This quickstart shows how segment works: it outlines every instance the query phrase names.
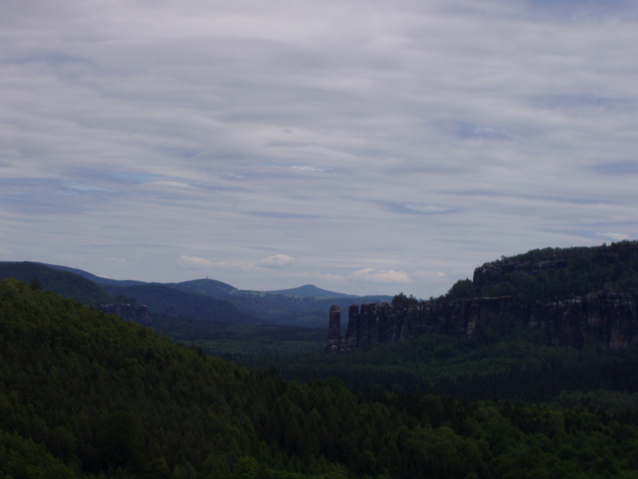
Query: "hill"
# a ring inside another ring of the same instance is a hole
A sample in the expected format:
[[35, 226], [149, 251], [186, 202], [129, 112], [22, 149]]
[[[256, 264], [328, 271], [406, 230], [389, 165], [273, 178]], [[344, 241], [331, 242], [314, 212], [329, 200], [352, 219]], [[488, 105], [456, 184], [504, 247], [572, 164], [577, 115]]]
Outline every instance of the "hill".
[[167, 286], [189, 293], [194, 293], [217, 298], [227, 299], [233, 292], [237, 291], [237, 288], [223, 282], [206, 278], [207, 279], [201, 279], [188, 281], [177, 283], [166, 283]]
[[[205, 293], [237, 291], [231, 286], [218, 281], [205, 279], [173, 284], [162, 284], [144, 283], [126, 286], [130, 281], [116, 281], [98, 285], [85, 278], [95, 276], [77, 269], [62, 267], [50, 268], [42, 263], [0, 263], [0, 278], [13, 277], [30, 283], [34, 278], [42, 278], [41, 285], [45, 289], [82, 302], [102, 308], [106, 303], [131, 304], [131, 308], [119, 308], [137, 312], [137, 307], [144, 304], [149, 307], [143, 319], [132, 317], [166, 335], [174, 341], [197, 342], [204, 350], [229, 357], [253, 356], [260, 354], [290, 354], [320, 350], [325, 340], [325, 330], [306, 327], [264, 324], [264, 320], [241, 311], [227, 300], [207, 296]], [[70, 271], [82, 272], [83, 277]], [[109, 289], [113, 294], [106, 292], [103, 288]]]
[[38, 263], [49, 267], [55, 269], [72, 273], [83, 277], [95, 283], [100, 284], [108, 284], [124, 286], [131, 286], [145, 284], [145, 282], [133, 280], [116, 280], [108, 278], [103, 278], [83, 270], [69, 267], [65, 266], [48, 264], [44, 263]]
[[611, 289], [618, 292], [625, 292], [633, 288], [638, 288], [638, 241], [623, 241], [595, 247], [549, 248], [533, 250], [523, 254], [510, 257], [503, 257], [499, 260], [485, 264], [475, 270], [473, 278], [474, 294], [485, 296], [498, 296], [509, 295], [521, 302], [565, 300], [595, 292]]
[[11, 278], [30, 283], [36, 278], [40, 281], [42, 289], [53, 292], [67, 298], [73, 298], [87, 305], [97, 304], [111, 302], [113, 299], [111, 295], [94, 283], [79, 275], [66, 271], [59, 270], [51, 268], [42, 264], [30, 262], [0, 262], [0, 279]]
[[[375, 296], [359, 297], [330, 292], [310, 285], [278, 292], [245, 291], [223, 282], [206, 278], [176, 283], [148, 283], [132, 280], [117, 280], [100, 277], [80, 269], [65, 266], [26, 262], [22, 263], [0, 263], [5, 265], [6, 274], [2, 275], [0, 270], [0, 278], [12, 277], [29, 282], [40, 272], [40, 276], [46, 277], [43, 287], [66, 297], [72, 297], [86, 304], [102, 304], [117, 301], [148, 305], [150, 313], [193, 319], [201, 314], [206, 319], [244, 323], [264, 322], [285, 326], [300, 326], [314, 328], [326, 327], [328, 323], [328, 312], [331, 305], [336, 303], [345, 308], [352, 300], [359, 300], [363, 302], [390, 301], [392, 296]], [[181, 295], [165, 291], [164, 286], [185, 294]], [[206, 302], [201, 296], [221, 301]], [[36, 265], [49, 270], [35, 269]], [[138, 286], [147, 288], [128, 289]], [[213, 313], [217, 307], [219, 314]], [[230, 302], [233, 307], [223, 302]]]
[[390, 394], [375, 388], [355, 396], [334, 379], [303, 384], [285, 381], [273, 372], [251, 371], [172, 343], [140, 325], [123, 321], [47, 292], [35, 291], [15, 280], [0, 283], [0, 477], [31, 478], [117, 477], [122, 478], [320, 479], [429, 477], [433, 478], [554, 477], [636, 477], [638, 450], [638, 414], [627, 412], [611, 413], [585, 409], [550, 409], [544, 406], [518, 407], [506, 402], [460, 402], [415, 390], [406, 395]]
[[123, 287], [123, 286], [104, 284], [103, 287], [114, 296], [120, 295], [135, 298], [139, 304], [147, 304], [150, 313], [156, 313], [181, 318], [211, 321], [220, 321], [238, 323], [257, 323], [259, 319], [240, 311], [228, 301], [205, 296], [201, 294], [184, 292], [167, 285], [156, 283], [148, 283], [143, 285]]
[[305, 285], [296, 288], [274, 291], [270, 291], [271, 293], [288, 295], [299, 296], [304, 296], [318, 298], [356, 298], [356, 295], [349, 295], [325, 290], [317, 287], [313, 285]]

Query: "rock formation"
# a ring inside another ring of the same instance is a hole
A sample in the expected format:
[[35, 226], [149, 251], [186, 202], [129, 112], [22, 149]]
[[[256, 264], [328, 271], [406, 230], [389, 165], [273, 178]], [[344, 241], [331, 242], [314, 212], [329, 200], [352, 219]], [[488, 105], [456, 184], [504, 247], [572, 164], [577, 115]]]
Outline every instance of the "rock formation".
[[331, 353], [336, 353], [343, 352], [341, 345], [342, 341], [341, 334], [341, 327], [340, 308], [336, 305], [332, 305], [330, 309], [329, 326], [329, 337], [328, 342], [327, 351]]
[[556, 346], [572, 346], [578, 348], [600, 343], [603, 347], [616, 348], [637, 344], [638, 340], [638, 320], [636, 308], [638, 293], [619, 293], [612, 291], [604, 291], [565, 301], [542, 303], [538, 302], [528, 306], [515, 302], [510, 296], [489, 298], [458, 299], [450, 301], [423, 301], [413, 308], [394, 308], [388, 303], [355, 305], [350, 306], [345, 342], [341, 340], [340, 323], [340, 312], [338, 306], [332, 306], [330, 313], [330, 328], [328, 350], [332, 352], [341, 352], [368, 345], [402, 340], [425, 334], [447, 334], [458, 338], [479, 336], [484, 333], [485, 326], [496, 320], [514, 325], [541, 329], [546, 333], [548, 344]]
[[107, 313], [116, 315], [121, 318], [128, 321], [135, 321], [146, 326], [151, 326], [151, 320], [147, 317], [148, 309], [147, 305], [142, 305], [135, 310], [130, 304], [124, 304], [118, 303], [112, 304], [97, 305], [96, 308]]

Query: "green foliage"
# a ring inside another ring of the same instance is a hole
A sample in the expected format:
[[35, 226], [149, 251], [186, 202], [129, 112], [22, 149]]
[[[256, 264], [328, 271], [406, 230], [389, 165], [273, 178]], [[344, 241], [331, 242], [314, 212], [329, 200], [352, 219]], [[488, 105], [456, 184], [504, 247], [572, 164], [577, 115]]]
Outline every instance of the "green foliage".
[[0, 479], [72, 479], [76, 477], [73, 471], [65, 466], [62, 462], [51, 455], [43, 445], [34, 443], [33, 440], [23, 438], [15, 432], [9, 433], [0, 428]]
[[[548, 248], [530, 251], [524, 254], [501, 259], [505, 263], [528, 263], [527, 270], [509, 273], [487, 293], [487, 296], [512, 296], [516, 299], [525, 303], [538, 300], [551, 301], [566, 299], [606, 289], [622, 291], [638, 287], [638, 241], [623, 241], [616, 243], [589, 248], [582, 247], [561, 249], [562, 248]], [[562, 260], [566, 262], [566, 266], [551, 271], [534, 273], [531, 268], [540, 262]]]
[[286, 356], [323, 350], [325, 346], [326, 332], [325, 328], [308, 328], [296, 326], [284, 326], [264, 324], [235, 324], [226, 322], [206, 321], [176, 318], [170, 316], [153, 314], [152, 327], [157, 331], [164, 334], [174, 341], [191, 342], [207, 353], [238, 361], [245, 356], [252, 357], [262, 355], [275, 355]]
[[82, 303], [88, 305], [100, 304], [112, 302], [112, 296], [94, 283], [76, 274], [58, 270], [37, 263], [27, 262], [0, 262], [0, 280], [7, 278], [13, 278], [30, 284], [33, 289], [40, 289], [47, 290], [68, 298], [73, 298]]
[[403, 309], [404, 308], [415, 308], [418, 304], [419, 300], [412, 295], [408, 297], [401, 292], [393, 297], [391, 304], [393, 308]]
[[460, 280], [455, 283], [450, 289], [445, 296], [445, 300], [464, 299], [470, 299], [476, 296], [475, 288], [471, 279], [467, 278], [464, 280]]
[[601, 389], [629, 394], [638, 393], [638, 348], [625, 348], [617, 350], [557, 348], [546, 345], [543, 331], [518, 328], [496, 318], [488, 319], [481, 338], [456, 339], [445, 335], [424, 336], [404, 341], [360, 348], [341, 355], [327, 355], [324, 351], [295, 357], [240, 358], [241, 363], [254, 367], [274, 367], [286, 378], [308, 381], [329, 376], [339, 377], [353, 391], [378, 386], [388, 391], [408, 391], [414, 387], [460, 398], [464, 396], [481, 399], [508, 398], [519, 403], [556, 402], [563, 405], [596, 404], [593, 400], [579, 402], [559, 397], [563, 391], [582, 392], [595, 391]]
[[36, 277], [31, 281], [30, 285], [31, 289], [36, 290], [34, 291], [39, 291], [43, 288], [42, 287], [40, 280]]

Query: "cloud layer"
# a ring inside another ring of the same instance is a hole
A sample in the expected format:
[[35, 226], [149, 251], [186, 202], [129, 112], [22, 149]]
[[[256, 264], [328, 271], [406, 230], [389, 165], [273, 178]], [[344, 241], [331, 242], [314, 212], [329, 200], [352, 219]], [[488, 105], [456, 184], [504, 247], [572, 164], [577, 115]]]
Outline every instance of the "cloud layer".
[[79, 267], [109, 277], [173, 282], [207, 275], [245, 289], [281, 289], [312, 281], [324, 288], [359, 294], [403, 292], [421, 297], [439, 295], [481, 263], [538, 247], [588, 245], [638, 237], [638, 135], [638, 68], [638, 10], [633, 2], [492, 0], [368, 2], [153, 2], [5, 1], [0, 22], [0, 260], [33, 260]]

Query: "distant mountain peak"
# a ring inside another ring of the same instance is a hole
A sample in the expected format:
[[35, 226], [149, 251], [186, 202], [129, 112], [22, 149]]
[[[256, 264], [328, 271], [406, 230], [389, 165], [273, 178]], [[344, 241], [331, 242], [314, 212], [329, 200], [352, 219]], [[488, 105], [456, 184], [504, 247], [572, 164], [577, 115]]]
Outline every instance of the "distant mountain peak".
[[282, 290], [271, 291], [267, 291], [270, 293], [294, 295], [295, 296], [302, 296], [318, 298], [326, 298], [349, 297], [354, 298], [358, 296], [352, 295], [325, 290], [309, 284], [295, 288]]

